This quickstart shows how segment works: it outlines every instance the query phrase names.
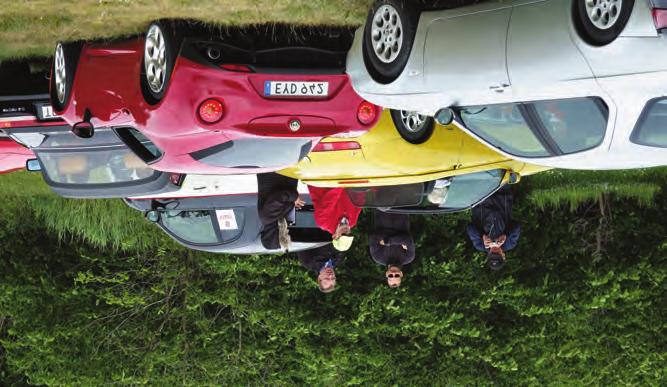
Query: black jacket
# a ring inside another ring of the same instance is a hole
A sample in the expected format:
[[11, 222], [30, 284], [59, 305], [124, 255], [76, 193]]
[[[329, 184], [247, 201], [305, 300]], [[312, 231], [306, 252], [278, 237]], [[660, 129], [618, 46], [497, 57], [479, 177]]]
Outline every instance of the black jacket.
[[509, 188], [505, 187], [495, 193], [477, 206], [472, 209], [472, 225], [481, 235], [488, 235], [492, 240], [503, 234], [507, 234], [511, 230], [516, 228], [511, 218], [513, 203], [513, 197]]
[[298, 181], [284, 176], [273, 173], [257, 174], [258, 190], [258, 213], [262, 226], [261, 237], [262, 245], [268, 249], [280, 249], [278, 234], [278, 227], [277, 223], [279, 219], [284, 218], [291, 212], [294, 207], [294, 202], [298, 197], [298, 193], [297, 189]]
[[297, 256], [302, 266], [308, 270], [317, 273], [319, 273], [322, 268], [329, 259], [331, 259], [336, 267], [343, 263], [343, 254], [332, 247], [331, 243], [314, 249], [297, 252]]
[[[412, 262], [415, 257], [415, 248], [414, 241], [410, 233], [410, 227], [409, 216], [405, 214], [392, 214], [383, 212], [378, 210], [374, 210], [374, 219], [373, 230], [370, 235], [369, 240], [369, 247], [371, 256], [376, 263], [387, 266], [392, 265], [403, 266]], [[406, 245], [408, 250], [403, 249], [401, 245]], [[380, 241], [384, 241], [384, 245], [380, 244]]]

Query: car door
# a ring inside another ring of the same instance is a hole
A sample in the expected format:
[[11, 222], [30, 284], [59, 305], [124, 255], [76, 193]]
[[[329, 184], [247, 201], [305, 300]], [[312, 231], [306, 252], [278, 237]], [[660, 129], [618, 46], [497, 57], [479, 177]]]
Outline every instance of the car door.
[[459, 105], [500, 102], [506, 99], [506, 89], [510, 84], [506, 64], [506, 51], [507, 29], [512, 11], [511, 3], [494, 1], [452, 10], [425, 13], [422, 17], [426, 15], [432, 19], [426, 32], [424, 58], [424, 71], [426, 83], [436, 91], [445, 90], [447, 95], [452, 95], [452, 101], [442, 101], [446, 104]]
[[598, 96], [601, 92], [589, 64], [575, 44], [575, 33], [572, 24], [572, 2], [560, 0], [513, 0], [513, 9], [508, 31], [507, 64], [513, 97], [515, 101], [592, 96]]

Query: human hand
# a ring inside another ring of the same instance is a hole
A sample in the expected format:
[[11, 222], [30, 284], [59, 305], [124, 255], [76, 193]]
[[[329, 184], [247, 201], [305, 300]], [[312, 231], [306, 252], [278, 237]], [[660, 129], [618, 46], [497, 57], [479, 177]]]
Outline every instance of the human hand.
[[488, 249], [489, 248], [492, 246], [490, 245], [494, 242], [487, 236], [489, 235], [483, 235], [482, 240], [483, 238], [484, 247]]
[[505, 234], [503, 234], [496, 239], [496, 244], [497, 242], [498, 247], [501, 247], [505, 242], [507, 238]]
[[402, 244], [401, 246], [403, 250], [404, 249], [406, 252], [408, 249], [408, 248], [406, 244]]
[[379, 243], [380, 245], [385, 246], [385, 244], [384, 240], [380, 240]]
[[299, 197], [299, 198], [296, 199], [294, 203], [296, 208], [299, 209], [303, 208], [304, 204], [305, 206], [305, 201]]

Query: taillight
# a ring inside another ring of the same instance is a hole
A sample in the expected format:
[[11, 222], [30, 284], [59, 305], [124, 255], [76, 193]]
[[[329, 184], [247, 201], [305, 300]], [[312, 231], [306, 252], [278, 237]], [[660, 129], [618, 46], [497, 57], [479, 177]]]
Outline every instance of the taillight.
[[353, 150], [362, 149], [359, 143], [352, 141], [345, 141], [343, 142], [330, 142], [326, 143], [322, 142], [318, 143], [312, 150], [314, 152], [343, 151], [346, 150]]
[[652, 10], [652, 14], [655, 26], [657, 30], [661, 30], [667, 28], [667, 9], [663, 9], [655, 8]]
[[172, 173], [169, 177], [170, 182], [174, 185], [179, 186], [182, 184], [183, 180], [183, 179], [185, 175], [178, 174], [176, 173]]
[[375, 119], [377, 115], [377, 107], [373, 104], [369, 102], [365, 101], [359, 105], [357, 112], [357, 117], [359, 122], [364, 125], [368, 125], [372, 123]]
[[220, 65], [221, 68], [228, 71], [239, 72], [248, 73], [252, 73], [253, 71], [251, 68], [245, 65], [231, 64], [223, 64], [225, 65]]
[[208, 99], [201, 103], [198, 110], [200, 119], [208, 124], [212, 124], [218, 122], [223, 116], [224, 111], [222, 103], [216, 99]]

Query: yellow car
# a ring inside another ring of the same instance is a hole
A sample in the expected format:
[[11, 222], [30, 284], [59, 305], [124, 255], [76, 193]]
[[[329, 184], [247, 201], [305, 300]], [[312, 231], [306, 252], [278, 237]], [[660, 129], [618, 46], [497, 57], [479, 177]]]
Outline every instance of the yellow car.
[[354, 203], [362, 207], [403, 208], [410, 211], [420, 209], [435, 212], [445, 212], [472, 207], [504, 185], [518, 182], [521, 176], [533, 174], [550, 168], [532, 165], [510, 159], [489, 149], [453, 125], [443, 126], [436, 124], [432, 119], [415, 113], [385, 110], [376, 126], [364, 135], [354, 138], [324, 138], [306, 158], [294, 166], [279, 172], [284, 175], [298, 179], [309, 185], [324, 187], [346, 187]]

